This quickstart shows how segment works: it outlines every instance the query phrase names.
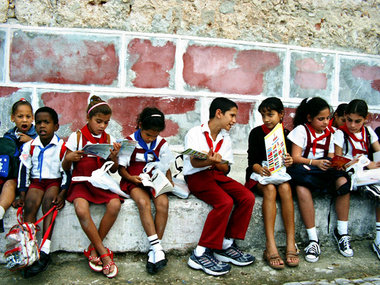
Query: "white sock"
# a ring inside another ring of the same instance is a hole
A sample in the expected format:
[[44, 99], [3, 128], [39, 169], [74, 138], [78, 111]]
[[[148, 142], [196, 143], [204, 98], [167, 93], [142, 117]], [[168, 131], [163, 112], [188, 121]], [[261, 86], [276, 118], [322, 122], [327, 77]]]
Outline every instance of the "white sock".
[[148, 261], [152, 263], [155, 263], [154, 258], [154, 252], [152, 247], [150, 247], [150, 249], [148, 253]]
[[314, 240], [314, 241], [318, 241], [317, 230], [316, 232], [316, 227], [311, 228], [307, 229], [306, 228], [308, 236], [309, 240], [309, 241]]
[[234, 239], [232, 238], [224, 238], [223, 241], [222, 248], [223, 250], [227, 249], [232, 246], [232, 245], [234, 241]]
[[375, 238], [376, 244], [380, 244], [380, 222], [376, 222], [376, 240]]
[[45, 243], [43, 245], [40, 250], [41, 251], [45, 252], [47, 254], [51, 253], [50, 252], [50, 247], [51, 241], [47, 239], [46, 239]]
[[5, 209], [1, 206], [0, 207], [0, 219], [3, 219], [5, 213]]
[[206, 247], [200, 246], [198, 245], [195, 249], [195, 250], [194, 252], [197, 257], [198, 257], [202, 256], [206, 249]]
[[339, 235], [347, 235], [348, 233], [348, 221], [342, 221], [338, 220], [337, 223], [337, 228]]
[[148, 239], [150, 243], [152, 248], [155, 252], [160, 250], [162, 251], [163, 249], [161, 245], [160, 240], [158, 238], [157, 234], [154, 235], [150, 236], [149, 235]]

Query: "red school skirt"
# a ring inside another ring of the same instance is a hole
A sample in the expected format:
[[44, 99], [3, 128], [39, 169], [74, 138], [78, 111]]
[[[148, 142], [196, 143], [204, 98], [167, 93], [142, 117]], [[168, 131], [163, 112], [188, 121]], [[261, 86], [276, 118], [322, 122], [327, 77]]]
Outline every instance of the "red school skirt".
[[[121, 190], [125, 192], [126, 194], [130, 195], [131, 190], [137, 187], [144, 189], [146, 188], [141, 184], [137, 185], [123, 178], [122, 178], [120, 182], [120, 186]], [[130, 175], [136, 176], [142, 173], [144, 168], [146, 164], [145, 162], [134, 162], [134, 163], [126, 168], [126, 169]]]
[[[67, 197], [67, 201], [72, 202], [77, 198], [82, 198], [92, 203], [98, 204], [102, 204], [107, 203], [111, 200], [117, 198], [124, 202], [124, 199], [118, 195], [108, 190], [102, 189], [94, 186], [90, 183], [86, 181], [84, 182], [80, 182], [72, 181], [68, 191]], [[79, 162], [74, 165], [73, 177], [78, 176], [91, 176], [92, 171], [100, 168], [105, 161], [101, 159], [101, 163], [98, 162], [97, 158], [93, 157], [83, 157]]]

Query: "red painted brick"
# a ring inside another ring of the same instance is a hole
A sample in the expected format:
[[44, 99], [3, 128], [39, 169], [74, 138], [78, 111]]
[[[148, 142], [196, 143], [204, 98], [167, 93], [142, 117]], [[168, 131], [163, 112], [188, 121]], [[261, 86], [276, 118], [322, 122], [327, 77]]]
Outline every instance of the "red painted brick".
[[326, 73], [319, 73], [311, 72], [297, 71], [296, 73], [294, 82], [298, 85], [303, 89], [326, 89], [327, 85], [327, 78]]
[[237, 123], [240, 124], [247, 124], [249, 123], [250, 115], [255, 105], [255, 103], [253, 102], [236, 102], [238, 106]]
[[371, 83], [371, 87], [375, 90], [376, 90], [380, 92], [380, 80], [375, 80]]
[[320, 89], [318, 90], [326, 89], [327, 85], [327, 78], [326, 73], [317, 72], [324, 69], [324, 64], [320, 64], [312, 58], [304, 58], [306, 59], [297, 60], [295, 64], [297, 69], [295, 76], [294, 82], [298, 85], [303, 89]]
[[175, 53], [176, 47], [172, 42], [168, 42], [163, 46], [153, 46], [150, 40], [133, 39], [128, 46], [128, 51], [130, 55], [130, 62], [132, 65], [131, 69], [135, 72], [136, 76], [132, 83], [135, 87], [142, 88], [160, 88], [169, 87], [170, 76], [169, 71], [173, 68], [175, 60]]
[[117, 80], [119, 65], [119, 59], [116, 50], [115, 44], [107, 41], [85, 40], [71, 37], [65, 35], [61, 36], [26, 33], [18, 31], [13, 36], [11, 45], [10, 72], [10, 79], [15, 82], [42, 82], [68, 84], [88, 84], [111, 85]]
[[369, 116], [368, 121], [368, 125], [372, 127], [374, 129], [375, 129], [380, 126], [380, 114], [378, 113], [370, 113]]
[[0, 87], [0, 97], [8, 97], [19, 90], [21, 88], [11, 87]]
[[263, 90], [264, 81], [263, 83], [264, 72], [274, 68], [280, 64], [280, 60], [277, 53], [254, 50], [242, 51], [238, 51], [232, 48], [216, 47], [206, 47], [193, 45], [189, 47], [183, 57], [184, 64], [183, 77], [186, 83], [192, 87], [201, 88], [207, 88], [214, 92], [245, 94], [250, 94], [259, 95]]
[[83, 127], [86, 123], [86, 110], [88, 105], [87, 101], [90, 93], [82, 92], [73, 92], [71, 93], [55, 92], [42, 93], [41, 98], [45, 106], [48, 106], [56, 110], [59, 116], [59, 124], [62, 125], [70, 124], [70, 128], [73, 132]]
[[360, 78], [366, 80], [380, 80], [380, 67], [378, 66], [372, 66], [360, 65], [356, 65], [352, 70], [352, 75], [355, 77]]
[[[179, 98], [165, 98], [143, 97], [128, 97], [126, 98], [113, 98], [108, 101], [113, 111], [112, 119], [118, 122], [122, 127], [123, 136], [127, 136], [135, 131], [137, 117], [145, 107], [156, 107], [162, 111], [165, 115], [172, 114], [182, 114], [194, 110], [196, 101], [195, 99]], [[179, 127], [177, 123], [167, 119], [166, 122], [166, 129], [160, 134], [165, 137], [176, 135], [178, 133]]]

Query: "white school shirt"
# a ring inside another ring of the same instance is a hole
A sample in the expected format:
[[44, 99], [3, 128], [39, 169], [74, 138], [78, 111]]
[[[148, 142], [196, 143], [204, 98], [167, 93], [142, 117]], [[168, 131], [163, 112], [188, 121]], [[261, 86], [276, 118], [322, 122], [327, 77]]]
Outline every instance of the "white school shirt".
[[[185, 137], [185, 150], [189, 148], [193, 149], [197, 151], [204, 152], [208, 153], [210, 149], [207, 143], [206, 138], [204, 133], [205, 131], [209, 132], [210, 139], [213, 141], [213, 145], [214, 149], [220, 140], [223, 139], [223, 142], [218, 152], [222, 157], [222, 159], [227, 160], [230, 165], [233, 164], [233, 160], [232, 143], [229, 134], [226, 130], [222, 129], [217, 136], [215, 142], [213, 139], [207, 122], [200, 126], [196, 126], [189, 130]], [[194, 168], [191, 164], [189, 155], [184, 155], [183, 175], [189, 175], [211, 168], [211, 166], [207, 166], [199, 168]]]
[[[344, 136], [344, 132], [341, 130], [337, 130], [334, 135], [334, 142], [335, 144], [343, 149], [343, 156], [344, 156], [350, 159], [353, 159], [352, 152], [353, 151], [352, 146], [350, 142], [347, 142], [348, 146], [347, 151], [348, 149], [347, 154], [345, 154], [346, 148], [344, 145], [345, 141]], [[370, 143], [371, 145], [377, 141], [378, 141], [378, 137], [377, 135], [372, 128], [368, 126], [367, 128], [370, 136]], [[362, 150], [366, 151], [363, 149], [362, 144], [351, 139], [351, 141], [354, 145], [356, 149]], [[359, 132], [354, 134], [357, 138], [361, 140], [362, 138], [362, 133], [361, 131]]]
[[[304, 125], [299, 125], [289, 133], [287, 137], [291, 142], [302, 148], [302, 157], [304, 153], [307, 145], [307, 136], [306, 129]], [[324, 155], [324, 150], [316, 147], [316, 151], [314, 156], [313, 152], [312, 148], [311, 148], [307, 158], [310, 159], [315, 159], [322, 158]], [[332, 134], [331, 135], [328, 153], [333, 153], [335, 152], [334, 145], [334, 138]], [[327, 137], [319, 141], [318, 142], [318, 143], [324, 145], [326, 142]], [[317, 138], [323, 135], [325, 133], [320, 134], [316, 133], [316, 138]], [[312, 144], [313, 138], [313, 137], [311, 133], [310, 132], [311, 142]]]
[[[69, 150], [73, 151], [82, 150], [82, 148], [85, 146], [82, 146], [82, 138], [83, 134], [80, 135], [79, 144], [79, 149], [77, 149], [78, 143], [77, 136], [77, 132], [73, 132], [69, 137], [68, 142], [67, 140], [66, 146]], [[110, 135], [110, 144], [112, 144], [116, 141], [114, 137]], [[101, 133], [100, 135], [94, 135], [92, 134], [93, 137], [98, 139], [101, 137]], [[86, 144], [92, 144], [92, 143], [88, 141]], [[87, 155], [90, 157], [96, 157], [92, 155], [91, 155]]]
[[[64, 142], [61, 138], [58, 142], [58, 136], [55, 134], [49, 144], [55, 145], [47, 149], [46, 149], [43, 155], [43, 159], [41, 175], [41, 179], [52, 179], [63, 178], [62, 184], [66, 183], [66, 176], [62, 168], [60, 157], [61, 149]], [[24, 164], [26, 171], [26, 179], [25, 186], [30, 186], [30, 178], [35, 179], [40, 179], [40, 171], [38, 168], [38, 158], [40, 151], [40, 147], [44, 148], [39, 136], [38, 136], [33, 140], [29, 141], [23, 145], [23, 149], [20, 158], [20, 170]], [[31, 145], [35, 146], [31, 157], [30, 153]], [[18, 180], [20, 186], [21, 181], [20, 174]]]
[[[173, 157], [173, 155], [169, 148], [169, 146], [168, 142], [165, 142], [161, 147], [158, 158], [161, 160], [163, 156], [172, 157]], [[119, 155], [119, 165], [126, 167], [130, 165], [130, 160], [132, 153], [128, 154], [125, 154]], [[136, 159], [135, 157], [136, 162], [146, 162], [144, 157], [144, 153], [136, 153]], [[156, 145], [154, 149], [156, 149], [163, 139], [161, 136], [157, 136], [157, 138]], [[150, 152], [147, 157], [148, 157], [148, 162], [154, 161], [154, 155]], [[135, 137], [134, 133], [129, 136], [132, 140], [137, 141]], [[137, 149], [144, 149], [137, 143], [135, 147]], [[148, 146], [149, 149], [151, 144], [152, 143], [150, 143], [146, 145]]]

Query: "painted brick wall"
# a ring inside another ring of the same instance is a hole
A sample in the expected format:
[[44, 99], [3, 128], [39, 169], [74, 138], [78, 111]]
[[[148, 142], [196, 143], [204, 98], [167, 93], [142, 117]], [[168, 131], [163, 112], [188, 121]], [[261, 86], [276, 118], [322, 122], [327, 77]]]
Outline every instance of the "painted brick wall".
[[283, 100], [287, 114], [285, 125], [290, 129], [294, 109], [304, 97], [322, 96], [334, 107], [355, 98], [366, 99], [372, 113], [369, 123], [374, 128], [380, 125], [380, 56], [261, 43], [157, 34], [128, 33], [121, 31], [45, 28], [35, 28], [20, 26], [0, 25], [0, 82], [1, 134], [12, 126], [10, 119], [10, 106], [21, 97], [31, 101], [34, 109], [45, 105], [53, 107], [58, 112], [60, 119], [59, 135], [64, 138], [85, 124], [85, 111], [90, 95], [97, 95], [108, 101], [114, 111], [108, 131], [118, 138], [125, 137], [134, 131], [137, 116], [145, 106], [156, 106], [166, 114], [167, 126], [162, 135], [167, 137], [171, 146], [180, 148], [187, 130], [208, 119], [208, 106], [212, 99], [218, 96], [224, 96], [236, 101], [239, 107], [237, 124], [231, 132], [236, 153], [246, 153], [249, 130], [262, 123], [257, 107], [266, 96], [277, 96]]

